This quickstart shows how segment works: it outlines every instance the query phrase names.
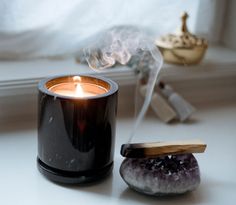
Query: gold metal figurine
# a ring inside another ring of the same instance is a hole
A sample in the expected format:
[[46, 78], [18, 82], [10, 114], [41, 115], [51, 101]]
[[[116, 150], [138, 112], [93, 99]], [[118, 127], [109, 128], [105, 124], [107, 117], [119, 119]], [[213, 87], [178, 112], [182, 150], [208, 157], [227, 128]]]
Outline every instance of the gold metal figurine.
[[182, 64], [187, 65], [196, 64], [200, 62], [204, 56], [206, 49], [207, 51], [208, 44], [206, 40], [198, 37], [189, 32], [188, 30], [186, 20], [187, 22], [188, 15], [185, 11], [180, 18], [182, 22], [181, 26], [175, 34], [169, 34], [165, 36], [163, 36], [156, 40], [155, 43], [158, 47], [162, 53], [164, 60], [168, 63], [178, 64]]

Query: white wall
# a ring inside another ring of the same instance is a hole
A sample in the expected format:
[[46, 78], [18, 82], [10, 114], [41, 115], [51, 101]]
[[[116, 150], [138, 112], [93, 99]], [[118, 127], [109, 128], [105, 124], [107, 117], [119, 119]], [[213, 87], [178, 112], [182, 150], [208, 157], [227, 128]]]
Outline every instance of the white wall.
[[0, 57], [11, 58], [17, 57], [34, 56], [43, 56], [64, 54], [84, 46], [83, 44], [88, 37], [95, 34], [105, 28], [117, 25], [131, 24], [143, 27], [150, 31], [157, 36], [167, 33], [175, 31], [176, 27], [180, 26], [180, 15], [183, 11], [187, 11], [190, 16], [188, 23], [189, 31], [200, 33], [209, 38], [213, 38], [212, 31], [214, 27], [215, 14], [217, 6], [220, 0], [196, 0], [192, 1], [180, 0], [177, 1], [171, 0], [79, 0], [12, 0], [0, 0]]

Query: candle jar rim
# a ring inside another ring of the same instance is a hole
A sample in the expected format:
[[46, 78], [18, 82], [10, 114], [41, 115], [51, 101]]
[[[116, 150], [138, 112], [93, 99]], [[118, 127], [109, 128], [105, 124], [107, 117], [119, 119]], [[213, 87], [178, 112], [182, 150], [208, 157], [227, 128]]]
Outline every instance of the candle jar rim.
[[[42, 91], [42, 92], [54, 97], [64, 99], [82, 99], [80, 100], [93, 99], [100, 98], [111, 95], [118, 91], [118, 87], [117, 83], [108, 78], [99, 76], [91, 75], [84, 75], [77, 74], [73, 75], [62, 75], [50, 77], [41, 80], [38, 84], [38, 89]], [[73, 82], [73, 77], [78, 76], [84, 80], [85, 79], [87, 84], [88, 83], [92, 83], [102, 87], [107, 90], [106, 92], [92, 96], [81, 97], [75, 96], [67, 96], [56, 93], [50, 90], [51, 87], [60, 83]]]

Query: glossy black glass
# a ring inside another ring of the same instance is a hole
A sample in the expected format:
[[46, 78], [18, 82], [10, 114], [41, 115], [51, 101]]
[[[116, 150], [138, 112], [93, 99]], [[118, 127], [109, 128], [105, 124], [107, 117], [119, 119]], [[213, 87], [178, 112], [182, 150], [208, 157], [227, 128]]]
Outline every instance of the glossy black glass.
[[87, 97], [71, 97], [60, 95], [50, 91], [50, 87], [59, 83], [66, 82], [73, 82], [73, 76], [61, 76], [42, 80], [39, 84], [38, 109], [38, 159], [37, 159], [39, 171], [51, 180], [64, 183], [80, 183], [97, 180], [107, 175], [111, 172], [113, 165], [113, 161], [115, 134], [116, 117], [117, 107], [118, 87], [116, 83], [107, 78], [91, 76], [80, 76], [82, 81], [95, 84], [105, 88], [107, 92], [93, 96]]

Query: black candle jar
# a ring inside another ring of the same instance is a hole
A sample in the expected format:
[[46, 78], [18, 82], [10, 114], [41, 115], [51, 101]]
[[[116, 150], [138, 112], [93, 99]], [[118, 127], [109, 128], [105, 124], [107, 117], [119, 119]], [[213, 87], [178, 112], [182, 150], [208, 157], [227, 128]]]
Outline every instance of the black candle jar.
[[109, 174], [113, 167], [113, 162], [116, 116], [117, 107], [118, 85], [114, 82], [106, 78], [91, 76], [79, 76], [81, 85], [84, 85], [85, 92], [91, 92], [96, 91], [90, 96], [81, 97], [62, 95], [53, 89], [59, 85], [74, 85], [76, 76], [63, 76], [45, 79], [39, 82], [38, 113], [38, 155], [37, 162], [39, 171], [48, 178], [53, 181], [64, 183], [82, 183], [97, 180]]

